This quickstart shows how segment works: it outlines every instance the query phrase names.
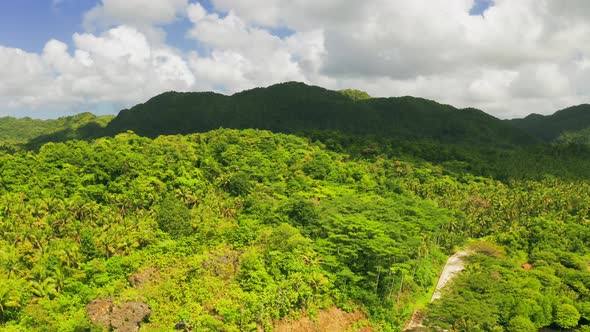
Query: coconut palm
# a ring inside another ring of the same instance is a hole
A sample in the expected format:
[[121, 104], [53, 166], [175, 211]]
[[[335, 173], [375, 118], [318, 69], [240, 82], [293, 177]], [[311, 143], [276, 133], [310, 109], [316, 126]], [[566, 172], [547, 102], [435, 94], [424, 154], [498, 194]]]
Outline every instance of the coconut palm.
[[4, 284], [0, 284], [0, 320], [5, 321], [9, 313], [12, 309], [17, 308], [21, 306], [21, 298], [19, 292], [16, 290], [10, 288], [8, 282]]

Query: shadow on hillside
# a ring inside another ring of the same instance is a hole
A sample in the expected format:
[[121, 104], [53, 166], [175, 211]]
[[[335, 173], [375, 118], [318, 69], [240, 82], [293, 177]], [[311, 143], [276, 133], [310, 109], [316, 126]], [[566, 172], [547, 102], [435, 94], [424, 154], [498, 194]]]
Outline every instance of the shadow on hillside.
[[101, 137], [107, 136], [105, 127], [98, 122], [93, 121], [76, 128], [68, 128], [51, 133], [41, 135], [32, 139], [27, 143], [22, 146], [28, 150], [37, 150], [45, 144], [51, 142], [55, 143], [64, 142], [71, 140], [84, 140], [89, 141]]

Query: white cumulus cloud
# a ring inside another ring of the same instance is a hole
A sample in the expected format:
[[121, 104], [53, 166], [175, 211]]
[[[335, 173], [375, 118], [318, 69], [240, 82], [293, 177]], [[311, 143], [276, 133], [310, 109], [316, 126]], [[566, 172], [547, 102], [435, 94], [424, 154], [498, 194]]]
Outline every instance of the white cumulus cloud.
[[90, 28], [97, 26], [106, 26], [122, 24], [153, 25], [160, 25], [172, 22], [180, 15], [182, 14], [188, 5], [188, 0], [123, 0], [102, 0], [99, 4], [93, 8], [84, 15], [84, 24]]
[[[471, 16], [469, 12], [475, 2], [471, 0], [368, 0], [364, 1], [258, 0], [212, 0], [218, 9], [228, 11], [255, 26], [288, 27], [300, 34], [312, 30], [321, 30], [324, 42], [319, 74], [306, 73], [315, 82], [325, 82], [333, 87], [343, 87], [351, 83], [378, 95], [415, 94], [460, 106], [476, 106], [502, 117], [521, 115], [530, 110], [546, 114], [556, 110], [555, 105], [566, 107], [571, 102], [576, 103], [587, 102], [590, 97], [579, 85], [577, 77], [571, 70], [572, 62], [590, 57], [590, 13], [588, 1], [578, 0], [563, 2], [547, 0], [498, 0], [480, 16]], [[523, 107], [529, 101], [531, 107]]]
[[101, 0], [101, 2], [84, 14], [83, 21], [83, 25], [87, 31], [98, 31], [110, 28], [119, 25], [127, 25], [133, 26], [141, 31], [153, 42], [164, 42], [167, 33], [160, 26], [168, 24], [186, 15], [186, 10], [189, 4], [187, 0]]
[[196, 75], [213, 87], [222, 85], [228, 93], [260, 85], [266, 85], [289, 80], [307, 81], [308, 66], [318, 61], [316, 48], [323, 49], [323, 41], [321, 37], [310, 33], [298, 33], [287, 38], [281, 38], [274, 35], [265, 29], [250, 25], [231, 12], [221, 18], [218, 14], [208, 14], [199, 3], [191, 5], [189, 9], [189, 16], [194, 26], [189, 32], [189, 36], [212, 50], [210, 54], [200, 55], [195, 52], [191, 54], [190, 63]]
[[55, 104], [62, 105], [67, 110], [85, 103], [113, 102], [127, 107], [167, 90], [188, 90], [195, 84], [195, 78], [183, 56], [171, 48], [150, 46], [146, 37], [136, 29], [128, 26], [119, 26], [98, 35], [86, 33], [73, 35], [75, 49], [71, 55], [66, 44], [56, 40], [49, 41], [41, 54], [28, 53], [18, 49], [0, 48], [0, 76], [3, 83], [0, 87], [0, 107], [33, 108], [37, 109]]
[[[73, 108], [81, 104], [106, 102], [127, 106], [143, 101], [153, 95], [168, 90], [214, 90], [228, 93], [289, 80], [297, 80], [334, 89], [353, 88], [365, 90], [376, 96], [416, 95], [461, 107], [476, 107], [500, 117], [523, 116], [530, 112], [545, 113], [590, 100], [590, 6], [587, 0], [556, 1], [550, 0], [497, 0], [481, 15], [473, 16], [469, 13], [474, 4], [474, 0], [263, 0], [210, 0], [211, 8], [196, 0], [103, 0], [83, 16], [83, 23], [87, 30], [73, 34], [72, 48], [57, 40], [48, 41], [42, 53], [35, 54], [0, 45], [0, 107], [37, 108], [50, 104]], [[187, 45], [181, 51], [166, 44], [166, 26], [178, 20], [188, 20]]]

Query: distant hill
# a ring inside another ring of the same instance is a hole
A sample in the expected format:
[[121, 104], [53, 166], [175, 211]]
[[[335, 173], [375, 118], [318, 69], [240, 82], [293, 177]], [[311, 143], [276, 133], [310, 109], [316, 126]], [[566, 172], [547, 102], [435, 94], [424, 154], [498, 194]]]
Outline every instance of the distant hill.
[[547, 142], [556, 141], [565, 141], [569, 136], [573, 141], [582, 142], [587, 141], [590, 136], [590, 105], [585, 104], [567, 108], [559, 111], [551, 115], [545, 116], [537, 114], [532, 114], [522, 119], [506, 120], [512, 125], [523, 130], [529, 134]]
[[406, 139], [423, 139], [446, 143], [454, 143], [501, 146], [506, 145], [536, 143], [535, 139], [507, 123], [476, 109], [459, 109], [424, 99], [411, 97], [387, 98], [373, 98], [362, 92], [350, 90], [339, 92], [295, 82], [289, 82], [242, 92], [229, 96], [209, 92], [201, 93], [189, 93], [169, 92], [156, 96], [145, 103], [120, 112], [107, 126], [107, 133], [112, 134], [131, 130], [141, 135], [153, 137], [163, 134], [182, 134], [206, 131], [222, 127], [241, 129], [246, 128], [265, 129], [277, 132], [292, 133], [313, 130], [336, 130], [344, 133], [358, 135], [374, 135]]
[[28, 117], [24, 118], [4, 117], [0, 118], [0, 142], [10, 144], [24, 144], [32, 141], [37, 142], [57, 140], [62, 140], [67, 137], [67, 133], [71, 134], [72, 138], [80, 138], [86, 136], [92, 136], [97, 132], [102, 130], [106, 125], [115, 116], [96, 116], [91, 113], [82, 113], [72, 116], [61, 117], [57, 119], [44, 120], [32, 119]]

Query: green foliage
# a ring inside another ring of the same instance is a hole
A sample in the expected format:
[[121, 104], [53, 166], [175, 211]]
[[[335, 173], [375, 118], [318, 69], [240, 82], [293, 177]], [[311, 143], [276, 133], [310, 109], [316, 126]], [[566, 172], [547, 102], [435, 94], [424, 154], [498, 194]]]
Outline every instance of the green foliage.
[[4, 280], [3, 284], [0, 287], [0, 321], [5, 322], [10, 319], [15, 317], [22, 304], [22, 297], [20, 288], [16, 281], [10, 280]]
[[520, 316], [516, 316], [511, 319], [510, 320], [507, 325], [507, 331], [512, 332], [534, 332], [538, 331], [538, 329], [534, 324], [528, 317]]
[[233, 196], [246, 196], [252, 190], [252, 186], [249, 179], [248, 175], [242, 172], [240, 172], [230, 177], [225, 185], [225, 187], [229, 193]]
[[63, 141], [68, 139], [79, 138], [77, 139], [92, 137], [103, 129], [114, 116], [96, 116], [90, 113], [82, 113], [72, 116], [63, 117], [53, 120], [39, 120], [28, 118], [24, 118], [18, 119], [10, 117], [6, 117], [0, 118], [0, 142], [11, 144], [23, 144], [28, 143], [32, 146], [38, 146], [43, 143], [58, 140]]
[[579, 144], [590, 145], [590, 127], [577, 131], [567, 131], [563, 133], [558, 137], [556, 138], [555, 142], [562, 144]]
[[339, 92], [355, 101], [370, 99], [371, 99], [371, 97], [367, 92], [353, 89], [347, 89], [339, 91]]
[[159, 204], [156, 209], [157, 213], [156, 218], [159, 228], [163, 231], [175, 238], [190, 235], [193, 231], [191, 214], [189, 209], [185, 206], [183, 202], [173, 196], [166, 196]]
[[[207, 133], [146, 138], [129, 132], [88, 142], [47, 143], [35, 151], [7, 149], [0, 153], [0, 329], [75, 331], [92, 329], [85, 305], [97, 298], [113, 298], [115, 303], [143, 301], [152, 309], [152, 317], [141, 325], [147, 330], [169, 330], [182, 320], [195, 330], [271, 330], [280, 319], [312, 315], [331, 305], [365, 313], [375, 330], [400, 330], [418, 300], [428, 298], [448, 253], [466, 243], [474, 253], [467, 261], [466, 270], [445, 290], [443, 298], [425, 308], [428, 325], [459, 331], [526, 331], [551, 325], [567, 328], [589, 321], [590, 277], [587, 260], [590, 254], [590, 150], [583, 145], [512, 146], [527, 141], [504, 123], [473, 110], [459, 110], [417, 98], [352, 100], [338, 92], [292, 83], [226, 96], [167, 93], [122, 114], [108, 128], [113, 134], [136, 123], [142, 134], [183, 133], [223, 126], [253, 126], [288, 132], [304, 131], [306, 138], [257, 130], [216, 130]], [[171, 103], [184, 119], [163, 121], [158, 113]], [[501, 136], [500, 148], [477, 146]], [[416, 132], [424, 133], [418, 140], [411, 139]], [[236, 116], [235, 109], [248, 111]]]
[[[573, 139], [579, 142], [584, 142], [590, 125], [590, 105], [584, 104], [567, 108], [548, 116], [544, 116], [537, 114], [532, 114], [522, 119], [514, 119], [508, 121], [513, 125], [526, 131], [531, 134], [548, 142], [553, 141], [557, 139], [563, 141], [570, 141]], [[565, 137], [560, 138], [565, 133]]]
[[410, 97], [390, 98], [367, 98], [367, 94], [350, 90], [346, 92], [332, 91], [295, 82], [288, 82], [264, 88], [258, 88], [227, 96], [209, 92], [201, 93], [166, 92], [128, 110], [123, 110], [108, 124], [106, 133], [115, 134], [132, 130], [138, 134], [153, 137], [164, 134], [184, 134], [212, 130], [220, 127], [241, 129], [250, 128], [270, 130], [275, 132], [292, 133], [315, 131], [335, 131], [350, 135], [374, 135], [380, 137], [430, 141], [457, 144], [470, 144], [492, 146], [508, 146], [535, 143], [536, 139], [507, 123], [475, 109], [459, 109], [424, 99]]
[[434, 242], [451, 213], [419, 197], [387, 193], [385, 169], [374, 169], [370, 163], [354, 161], [297, 137], [252, 130], [219, 130], [204, 134], [159, 137], [153, 140], [127, 133], [90, 142], [74, 141], [46, 144], [36, 152], [17, 152], [0, 156], [0, 228], [1, 232], [0, 274], [12, 282], [3, 282], [2, 320], [5, 326], [38, 327], [45, 330], [89, 330], [91, 325], [86, 314], [86, 304], [97, 298], [113, 297], [119, 303], [126, 301], [145, 301], [154, 312], [144, 327], [155, 330], [172, 328], [181, 318], [197, 330], [244, 330], [272, 327], [279, 319], [332, 305], [366, 311], [376, 325], [386, 330], [402, 325], [412, 299], [428, 291], [442, 262], [441, 247]]
[[[411, 161], [418, 164], [427, 162], [425, 167], [438, 166], [446, 173], [458, 178], [475, 175], [507, 182], [514, 180], [530, 180], [539, 181], [551, 177], [582, 180], [590, 178], [590, 147], [582, 144], [549, 144], [495, 147], [494, 145], [477, 146], [474, 142], [470, 144], [457, 144], [457, 139], [451, 144], [438, 142], [421, 138], [407, 139], [370, 135], [356, 135], [352, 136], [341, 132], [309, 130], [304, 133], [308, 137], [323, 142], [328, 149], [343, 153], [349, 154], [355, 158], [373, 160], [385, 157], [391, 160], [402, 161]], [[396, 165], [396, 171], [401, 174], [407, 171]]]
[[299, 198], [290, 203], [287, 207], [287, 214], [291, 223], [299, 227], [305, 228], [306, 227], [313, 226], [317, 227], [317, 223], [319, 218], [319, 213], [318, 213], [315, 205], [311, 201], [301, 198]]
[[554, 320], [557, 325], [561, 327], [566, 329], [571, 328], [577, 326], [580, 318], [580, 314], [576, 308], [573, 305], [565, 303], [567, 304], [557, 304], [555, 311], [555, 316]]

